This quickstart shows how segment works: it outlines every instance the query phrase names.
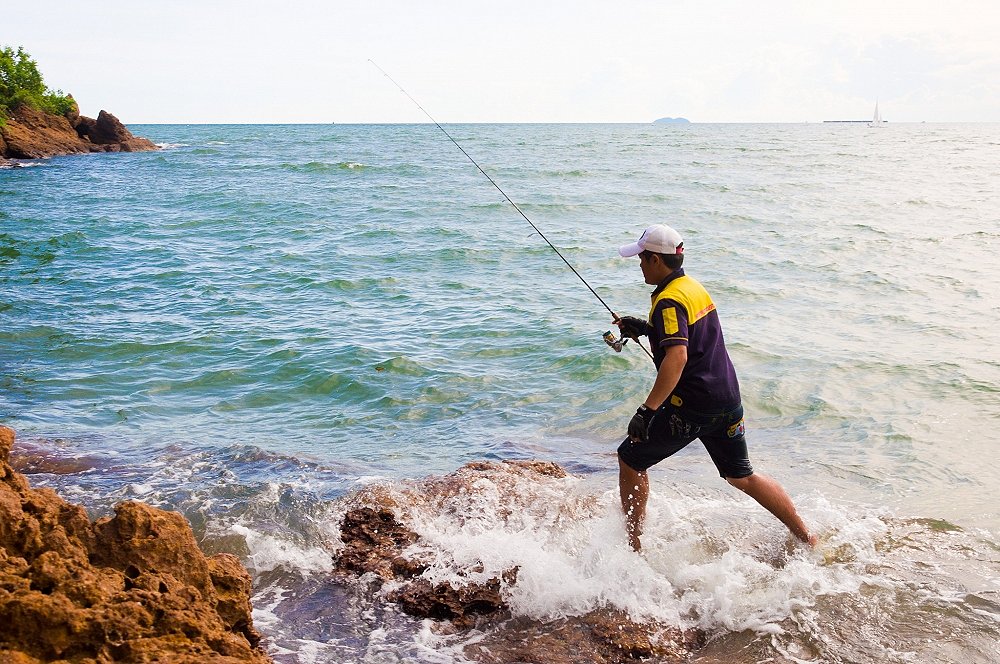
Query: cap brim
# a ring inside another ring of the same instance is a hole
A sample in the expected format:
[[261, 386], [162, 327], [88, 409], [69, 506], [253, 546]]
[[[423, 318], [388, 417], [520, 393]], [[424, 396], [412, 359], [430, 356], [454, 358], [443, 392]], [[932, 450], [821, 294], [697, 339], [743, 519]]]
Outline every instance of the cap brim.
[[639, 254], [644, 250], [640, 246], [638, 242], [632, 243], [621, 246], [618, 251], [621, 257], [632, 257]]

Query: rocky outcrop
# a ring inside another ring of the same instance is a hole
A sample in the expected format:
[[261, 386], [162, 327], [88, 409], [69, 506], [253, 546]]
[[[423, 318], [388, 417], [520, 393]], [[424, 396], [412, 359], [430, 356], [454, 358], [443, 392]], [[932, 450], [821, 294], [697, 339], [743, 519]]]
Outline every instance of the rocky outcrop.
[[80, 115], [76, 104], [65, 116], [54, 115], [23, 105], [14, 110], [0, 131], [0, 159], [30, 159], [51, 157], [57, 155], [78, 154], [94, 152], [135, 152], [156, 150], [157, 146], [147, 139], [135, 137], [115, 116], [102, 110], [96, 120]]
[[225, 664], [271, 661], [258, 647], [260, 636], [251, 625], [250, 577], [234, 555], [220, 554], [207, 558], [200, 550], [189, 525], [181, 515], [134, 502], [119, 503], [114, 516], [91, 522], [82, 507], [67, 503], [50, 489], [34, 489], [9, 464], [9, 454], [14, 442], [14, 431], [0, 426], [0, 626], [0, 662], [37, 663], [59, 661], [102, 663], [165, 661], [192, 664], [206, 662]]
[[105, 151], [137, 152], [157, 149], [155, 145], [147, 139], [134, 137], [115, 116], [105, 111], [101, 110], [96, 120], [80, 116], [75, 127], [78, 134], [85, 140], [89, 140], [92, 145], [104, 147]]
[[[465, 650], [465, 656], [473, 661], [495, 664], [511, 662], [620, 664], [648, 660], [665, 663], [689, 662], [692, 652], [703, 646], [706, 638], [701, 631], [634, 621], [620, 611], [603, 608], [572, 619], [546, 622], [512, 615], [504, 598], [504, 590], [517, 584], [518, 568], [513, 568], [487, 580], [453, 584], [446, 581], [435, 583], [421, 576], [428, 568], [427, 562], [409, 555], [422, 538], [397, 518], [398, 506], [393, 497], [376, 491], [356, 497], [362, 504], [347, 511], [341, 522], [342, 547], [335, 558], [335, 573], [342, 578], [365, 578], [364, 591], [387, 584], [393, 589], [382, 596], [412, 616], [449, 622], [458, 629], [476, 628], [482, 632]], [[432, 505], [445, 503], [449, 497], [493, 485], [489, 490], [512, 491], [501, 501], [512, 510], [518, 509], [516, 489], [510, 478], [566, 478], [566, 472], [553, 462], [509, 461], [501, 463], [483, 462], [470, 463], [448, 476], [427, 480], [407, 498], [408, 504]], [[468, 578], [481, 577], [481, 569], [471, 569]]]

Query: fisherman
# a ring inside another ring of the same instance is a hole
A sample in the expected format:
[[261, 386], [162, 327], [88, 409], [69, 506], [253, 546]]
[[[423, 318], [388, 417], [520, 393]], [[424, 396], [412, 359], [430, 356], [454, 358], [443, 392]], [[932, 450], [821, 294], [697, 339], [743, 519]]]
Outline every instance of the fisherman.
[[654, 286], [648, 320], [627, 316], [614, 319], [625, 338], [649, 337], [657, 372], [654, 385], [628, 425], [628, 436], [618, 448], [620, 493], [629, 543], [638, 552], [649, 489], [647, 469], [700, 438], [722, 477], [762, 505], [787, 526], [795, 537], [815, 547], [816, 541], [799, 516], [789, 496], [777, 481], [754, 472], [748, 457], [741, 400], [736, 373], [725, 346], [720, 320], [714, 302], [701, 284], [683, 272], [683, 240], [677, 231], [665, 225], [652, 225], [634, 242], [618, 249], [622, 257], [638, 256], [645, 283]]

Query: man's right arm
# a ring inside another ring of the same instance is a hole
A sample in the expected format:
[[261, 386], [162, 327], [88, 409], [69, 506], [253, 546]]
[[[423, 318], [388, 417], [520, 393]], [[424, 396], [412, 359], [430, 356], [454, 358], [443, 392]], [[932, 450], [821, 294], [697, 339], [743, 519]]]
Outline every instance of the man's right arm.
[[622, 316], [613, 321], [619, 328], [622, 335], [629, 338], [635, 339], [640, 336], [648, 336], [650, 329], [650, 325], [646, 320], [631, 316]]
[[687, 346], [678, 344], [666, 347], [666, 354], [658, 369], [656, 378], [649, 394], [644, 402], [647, 407], [654, 410], [658, 409], [670, 395], [676, 387], [687, 361]]

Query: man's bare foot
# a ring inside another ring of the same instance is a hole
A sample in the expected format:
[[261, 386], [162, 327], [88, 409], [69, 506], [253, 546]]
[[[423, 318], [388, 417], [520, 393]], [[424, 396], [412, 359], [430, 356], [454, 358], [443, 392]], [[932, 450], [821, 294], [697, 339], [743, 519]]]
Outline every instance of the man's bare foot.
[[641, 551], [641, 545], [639, 537], [637, 534], [629, 534], [628, 538], [629, 544], [634, 551], [639, 552]]

